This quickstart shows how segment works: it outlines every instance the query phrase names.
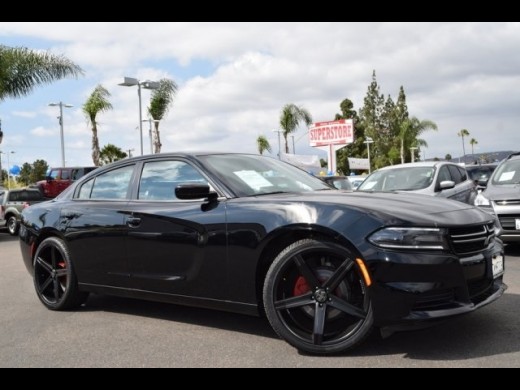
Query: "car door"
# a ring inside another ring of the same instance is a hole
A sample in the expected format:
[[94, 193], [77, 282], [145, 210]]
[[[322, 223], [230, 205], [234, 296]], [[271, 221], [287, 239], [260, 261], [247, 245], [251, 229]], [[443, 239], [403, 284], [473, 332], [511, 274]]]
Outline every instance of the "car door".
[[185, 160], [171, 159], [150, 161], [143, 164], [138, 188], [126, 210], [126, 216], [129, 227], [127, 247], [129, 266], [134, 286], [143, 290], [164, 293], [203, 297], [224, 298], [226, 291], [226, 280], [225, 273], [227, 256], [226, 217], [226, 200], [216, 201], [210, 204], [206, 200], [184, 201], [176, 198], [175, 189], [179, 184], [200, 183], [208, 183], [207, 179], [200, 170]]
[[135, 163], [102, 173], [79, 186], [75, 191], [74, 198], [65, 203], [61, 211], [60, 222], [65, 231], [65, 235], [80, 283], [120, 287], [127, 287], [129, 283], [129, 274], [127, 258], [126, 239], [128, 231], [124, 211], [129, 198], [134, 177]]

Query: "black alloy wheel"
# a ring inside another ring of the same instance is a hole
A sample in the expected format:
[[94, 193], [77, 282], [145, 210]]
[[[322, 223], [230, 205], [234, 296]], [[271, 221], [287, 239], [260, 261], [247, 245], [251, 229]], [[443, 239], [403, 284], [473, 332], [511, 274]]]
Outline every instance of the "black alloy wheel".
[[273, 328], [279, 336], [301, 351], [313, 354], [333, 354], [347, 351], [365, 340], [372, 330], [373, 320], [372, 307], [365, 280], [353, 254], [342, 246], [332, 243], [307, 239], [295, 243], [284, 250], [275, 260], [268, 271], [264, 288], [264, 304], [267, 316]]
[[10, 235], [15, 236], [18, 234], [19, 228], [19, 223], [16, 217], [14, 216], [10, 216], [7, 222], [7, 228]]
[[65, 243], [54, 236], [43, 241], [39, 246], [35, 254], [34, 261], [34, 281], [36, 292], [40, 300], [48, 309], [56, 311], [61, 311], [73, 309], [82, 305], [88, 297], [88, 293], [79, 291], [77, 280], [71, 260], [70, 255]]

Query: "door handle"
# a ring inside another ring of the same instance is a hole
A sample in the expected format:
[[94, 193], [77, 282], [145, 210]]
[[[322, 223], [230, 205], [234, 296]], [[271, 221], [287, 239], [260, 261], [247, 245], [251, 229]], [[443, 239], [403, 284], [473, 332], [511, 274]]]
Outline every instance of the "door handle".
[[138, 227], [141, 223], [142, 222], [141, 218], [133, 217], [129, 217], [127, 220], [127, 225], [130, 227]]

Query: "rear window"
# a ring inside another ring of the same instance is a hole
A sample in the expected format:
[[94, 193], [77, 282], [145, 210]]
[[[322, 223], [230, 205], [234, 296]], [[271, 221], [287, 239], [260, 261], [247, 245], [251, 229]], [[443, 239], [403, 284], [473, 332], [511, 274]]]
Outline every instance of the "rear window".
[[4, 193], [0, 193], [0, 204], [2, 204], [4, 199]]
[[9, 201], [12, 202], [25, 202], [38, 201], [43, 199], [41, 194], [38, 190], [33, 191], [29, 191], [25, 190], [23, 191], [13, 191], [9, 193]]

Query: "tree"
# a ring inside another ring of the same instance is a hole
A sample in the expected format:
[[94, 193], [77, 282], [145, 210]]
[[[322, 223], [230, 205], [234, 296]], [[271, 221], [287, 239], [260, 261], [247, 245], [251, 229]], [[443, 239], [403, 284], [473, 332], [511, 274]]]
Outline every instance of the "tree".
[[127, 157], [127, 153], [123, 152], [122, 149], [112, 144], [108, 144], [103, 147], [100, 153], [100, 161], [101, 165], [106, 165], [123, 159]]
[[406, 161], [405, 153], [406, 149], [414, 147], [419, 147], [421, 146], [426, 147], [428, 146], [426, 141], [419, 138], [425, 131], [432, 130], [436, 131], [438, 128], [436, 124], [429, 120], [420, 120], [415, 117], [403, 120], [400, 126], [399, 136], [400, 144], [400, 152], [401, 162], [403, 165]]
[[32, 166], [33, 166], [33, 169], [31, 175], [31, 183], [35, 183], [39, 181], [44, 180], [46, 177], [48, 169], [49, 171], [49, 166], [47, 162], [44, 160], [39, 159], [34, 162]]
[[21, 182], [26, 186], [30, 184], [31, 180], [31, 176], [33, 168], [32, 165], [26, 162], [22, 166], [18, 179]]
[[159, 129], [159, 123], [167, 114], [172, 104], [178, 88], [176, 83], [172, 80], [168, 79], [161, 79], [159, 82], [159, 88], [152, 91], [150, 105], [148, 112], [150, 116], [154, 121], [154, 132], [153, 136], [154, 152], [156, 154], [161, 153], [162, 146]]
[[465, 145], [464, 138], [469, 136], [470, 134], [468, 130], [467, 129], [463, 129], [458, 132], [458, 136], [462, 138], [463, 153], [463, 157], [467, 156], [466, 155], [465, 149]]
[[267, 151], [267, 152], [271, 153], [272, 149], [270, 144], [268, 140], [265, 136], [262, 135], [257, 138], [257, 147], [260, 155], [264, 155], [262, 154]]
[[451, 154], [447, 154], [445, 157], [446, 162], [447, 161], [451, 161], [452, 160], [452, 156]]
[[76, 78], [83, 74], [83, 70], [77, 65], [70, 60], [60, 55], [56, 55], [46, 52], [35, 51], [24, 47], [11, 47], [0, 45], [0, 102], [9, 97], [14, 98], [19, 98], [27, 95], [33, 91], [35, 87], [43, 84], [47, 84], [68, 77], [72, 77]]
[[475, 145], [478, 145], [478, 141], [474, 138], [472, 138], [469, 143], [470, 143], [470, 144], [472, 148], [472, 155], [474, 155], [474, 149]]
[[112, 105], [108, 99], [111, 95], [108, 90], [101, 85], [98, 85], [87, 99], [83, 106], [83, 111], [92, 128], [92, 158], [95, 166], [100, 166], [100, 150], [98, 134], [98, 130], [97, 115], [102, 112], [105, 112], [112, 109]]
[[392, 146], [388, 144], [387, 136], [388, 130], [383, 127], [383, 119], [385, 108], [385, 100], [384, 95], [380, 93], [380, 89], [376, 77], [376, 73], [374, 69], [372, 77], [372, 81], [367, 90], [367, 93], [364, 99], [364, 106], [359, 110], [360, 122], [364, 129], [364, 137], [371, 137], [374, 142], [370, 147], [371, 151], [371, 166], [379, 168], [389, 164], [388, 158], [388, 154], [385, 149], [388, 149]]
[[288, 104], [283, 107], [280, 117], [280, 124], [285, 142], [285, 149], [286, 153], [289, 153], [288, 136], [296, 131], [301, 122], [304, 122], [308, 127], [312, 122], [312, 117], [308, 110], [302, 107], [299, 107], [294, 104]]

